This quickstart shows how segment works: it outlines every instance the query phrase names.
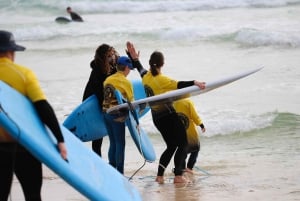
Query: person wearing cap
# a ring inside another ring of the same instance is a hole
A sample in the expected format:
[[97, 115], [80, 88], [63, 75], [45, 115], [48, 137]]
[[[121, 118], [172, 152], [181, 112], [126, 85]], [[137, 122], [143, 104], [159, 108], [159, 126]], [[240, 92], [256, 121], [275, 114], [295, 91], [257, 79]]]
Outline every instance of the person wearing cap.
[[72, 20], [76, 22], [83, 22], [83, 20], [81, 16], [73, 11], [71, 7], [67, 7], [66, 9], [67, 13], [69, 13]]
[[[133, 68], [132, 62], [129, 57], [124, 56], [120, 56], [117, 61], [117, 72], [106, 79], [104, 83], [104, 91], [103, 112], [110, 108], [119, 104], [115, 96], [115, 90], [118, 90], [127, 101], [134, 101], [133, 87], [130, 81], [126, 78], [127, 76]], [[118, 170], [122, 174], [124, 174], [124, 169], [125, 147], [125, 122], [123, 118], [120, 122], [120, 116], [117, 114], [109, 114], [105, 113], [104, 117], [108, 132], [110, 143], [109, 150], [108, 154], [109, 164]]]
[[[59, 124], [54, 111], [46, 99], [44, 94], [34, 73], [26, 67], [14, 63], [16, 51], [24, 51], [25, 47], [16, 44], [12, 33], [4, 30], [0, 30], [0, 80], [9, 85], [32, 101], [42, 122], [46, 124], [53, 133], [57, 140], [58, 149], [62, 159], [67, 160], [67, 151], [65, 145], [63, 136], [59, 126]], [[7, 200], [9, 195], [14, 173], [20, 182], [24, 195], [26, 201], [41, 200], [42, 172], [42, 164], [36, 158], [14, 139], [10, 135], [4, 128], [0, 126], [0, 200]]]
[[[100, 107], [102, 110], [103, 100], [103, 85], [106, 78], [116, 72], [116, 65], [117, 59], [119, 56], [118, 52], [111, 46], [107, 44], [102, 44], [96, 49], [94, 58], [90, 63], [91, 71], [89, 79], [85, 87], [82, 101], [86, 100], [86, 99], [92, 95], [96, 95]], [[99, 155], [101, 157], [102, 155], [101, 150], [103, 139], [104, 138], [98, 138], [100, 139], [93, 140], [92, 143], [92, 147], [93, 151]]]
[[[173, 183], [185, 183], [189, 181], [183, 177], [183, 165], [187, 155], [187, 136], [185, 128], [174, 108], [172, 103], [164, 103], [159, 105], [151, 106], [151, 111], [153, 122], [154, 124], [161, 134], [167, 146], [165, 150], [160, 157], [156, 180], [160, 184], [164, 184], [164, 173], [174, 154], [174, 166], [175, 164], [174, 173], [175, 175]], [[161, 94], [169, 91], [191, 86], [196, 85], [201, 89], [205, 89], [205, 82], [201, 82], [196, 80], [186, 81], [178, 81], [162, 74], [162, 69], [164, 65], [164, 56], [162, 52], [158, 51], [154, 51], [151, 55], [149, 61], [150, 69], [149, 71], [145, 70], [139, 60], [139, 52], [136, 51], [134, 45], [130, 42], [126, 42], [127, 49], [126, 51], [132, 60], [133, 66], [137, 68], [142, 78], [142, 81], [144, 85], [147, 96], [152, 96]]]
[[192, 100], [188, 98], [184, 99], [178, 100], [173, 103], [173, 105], [179, 117], [183, 123], [185, 127], [187, 135], [188, 147], [188, 153], [189, 155], [188, 162], [184, 161], [183, 167], [184, 171], [193, 174], [193, 169], [195, 164], [197, 160], [200, 149], [200, 140], [199, 133], [197, 127], [198, 126], [200, 127], [203, 133], [207, 130], [206, 129], [202, 121], [195, 108], [194, 104]]

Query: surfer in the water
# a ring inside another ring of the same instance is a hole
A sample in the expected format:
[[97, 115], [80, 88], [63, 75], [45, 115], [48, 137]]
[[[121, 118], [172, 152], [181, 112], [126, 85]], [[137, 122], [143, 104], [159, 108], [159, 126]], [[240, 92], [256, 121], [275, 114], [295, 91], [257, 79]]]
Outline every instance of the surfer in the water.
[[78, 22], [83, 22], [83, 20], [81, 16], [73, 11], [71, 7], [67, 7], [66, 9], [67, 13], [69, 13], [71, 17], [72, 20]]

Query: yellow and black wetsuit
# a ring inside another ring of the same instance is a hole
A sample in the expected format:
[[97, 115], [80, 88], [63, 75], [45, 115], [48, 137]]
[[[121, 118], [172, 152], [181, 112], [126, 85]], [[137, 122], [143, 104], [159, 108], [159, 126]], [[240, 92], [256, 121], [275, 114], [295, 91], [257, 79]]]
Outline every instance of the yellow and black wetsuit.
[[202, 130], [203, 128], [204, 130], [204, 125], [202, 122], [202, 120], [196, 111], [194, 104], [190, 99], [184, 99], [173, 102], [173, 105], [175, 108], [186, 129], [187, 133], [188, 147], [188, 153], [190, 153], [190, 155], [187, 163], [187, 165], [185, 160], [184, 162], [184, 170], [187, 166], [191, 171], [196, 163], [200, 149], [200, 138], [199, 133], [196, 126], [200, 126]]
[[[179, 118], [171, 102], [159, 105], [153, 106], [151, 108], [152, 116], [154, 124], [161, 134], [167, 146], [166, 150], [162, 154], [160, 158], [160, 164], [158, 168], [157, 176], [163, 176], [165, 169], [168, 165], [174, 153], [175, 153], [174, 160], [175, 165], [174, 172], [175, 175], [182, 175], [183, 171], [183, 167], [184, 161], [187, 155], [187, 140], [186, 131], [183, 124]], [[142, 80], [144, 85], [147, 96], [151, 96], [161, 94], [173, 90], [193, 85], [195, 81], [177, 81], [161, 74], [160, 73], [154, 77], [150, 71], [146, 72], [138, 68], [138, 69], [142, 76]]]
[[[116, 168], [122, 175], [124, 172], [125, 147], [125, 122], [116, 120], [121, 116], [111, 114], [105, 114], [104, 117], [108, 132], [110, 143], [109, 152], [108, 154], [109, 164]], [[131, 83], [125, 76], [122, 72], [118, 71], [118, 72], [110, 76], [105, 80], [104, 85], [104, 91], [103, 112], [110, 108], [118, 104], [118, 103], [115, 97], [115, 90], [120, 91], [123, 97], [129, 101], [133, 101], [134, 97], [133, 92], [133, 88]]]
[[118, 103], [116, 99], [114, 94], [114, 90], [117, 90], [121, 92], [122, 96], [128, 100], [129, 101], [133, 101], [134, 97], [133, 92], [133, 88], [131, 82], [126, 78], [122, 72], [116, 72], [116, 73], [108, 77], [104, 82], [104, 91], [103, 110], [105, 111], [110, 108], [114, 106], [118, 105]]
[[198, 114], [197, 113], [195, 109], [194, 103], [189, 99], [183, 99], [174, 102], [173, 105], [175, 109], [183, 123], [186, 129], [187, 134], [188, 146], [188, 152], [199, 150], [200, 144], [200, 139], [198, 129], [197, 131], [197, 126], [203, 125], [202, 120]]
[[[40, 162], [36, 159], [26, 150], [15, 141], [4, 129], [0, 127], [0, 185], [1, 187], [0, 200], [7, 200], [10, 190], [13, 173], [15, 173], [19, 180], [22, 186], [26, 200], [41, 200], [40, 195], [42, 180], [42, 167]], [[22, 66], [16, 64], [9, 59], [1, 57], [0, 60], [0, 80], [6, 83], [28, 98], [32, 101], [42, 121], [48, 126], [55, 136], [58, 142], [63, 142], [64, 140], [57, 120], [54, 111], [47, 101], [45, 96], [39, 85], [39, 83], [34, 73], [30, 70]]]

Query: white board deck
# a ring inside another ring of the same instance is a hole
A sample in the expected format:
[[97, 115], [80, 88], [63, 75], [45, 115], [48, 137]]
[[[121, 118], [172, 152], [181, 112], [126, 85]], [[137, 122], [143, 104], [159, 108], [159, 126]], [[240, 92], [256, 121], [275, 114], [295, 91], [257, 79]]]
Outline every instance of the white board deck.
[[[235, 81], [241, 79], [259, 71], [263, 68], [261, 67], [262, 68], [258, 68], [229, 76], [218, 79], [213, 81], [207, 82], [206, 83], [206, 87], [204, 90], [200, 90], [200, 88], [196, 86], [192, 86], [167, 92], [166, 93], [138, 100], [135, 101], [131, 103], [132, 107], [135, 108], [144, 107], [145, 105], [149, 106], [150, 105], [155, 105], [164, 103], [168, 102], [172, 102], [181, 99], [193, 96], [202, 94], [226, 85]], [[107, 110], [107, 113], [111, 113], [118, 112], [123, 109], [129, 109], [129, 105], [127, 103], [123, 103], [123, 104], [118, 105], [111, 108]]]

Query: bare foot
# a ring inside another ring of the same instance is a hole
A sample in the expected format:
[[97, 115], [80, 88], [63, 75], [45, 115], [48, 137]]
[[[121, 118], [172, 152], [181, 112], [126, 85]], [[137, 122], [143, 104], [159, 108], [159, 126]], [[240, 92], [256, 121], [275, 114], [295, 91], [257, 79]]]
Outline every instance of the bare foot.
[[162, 176], [157, 176], [155, 181], [159, 183], [160, 184], [164, 184], [164, 177]]
[[179, 183], [187, 183], [190, 181], [182, 176], [175, 176], [174, 179], [174, 184]]
[[193, 170], [189, 168], [186, 168], [184, 171], [191, 174], [194, 174]]

